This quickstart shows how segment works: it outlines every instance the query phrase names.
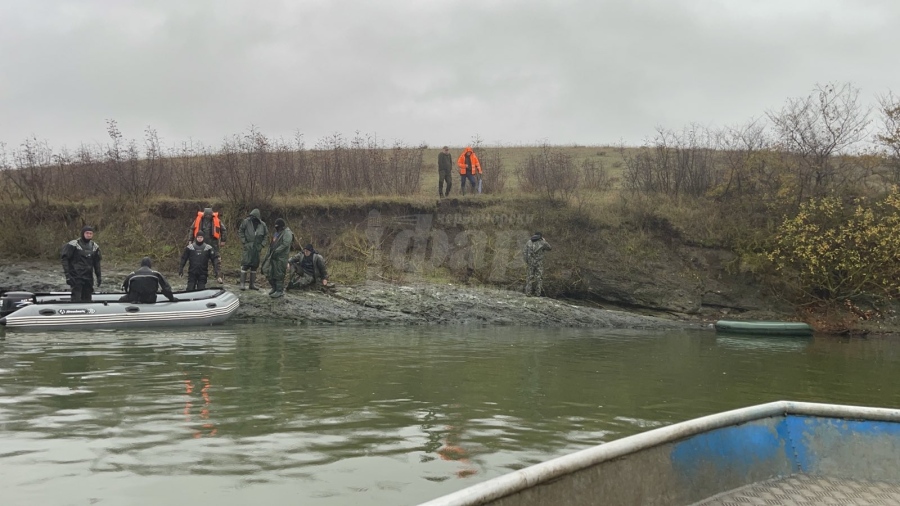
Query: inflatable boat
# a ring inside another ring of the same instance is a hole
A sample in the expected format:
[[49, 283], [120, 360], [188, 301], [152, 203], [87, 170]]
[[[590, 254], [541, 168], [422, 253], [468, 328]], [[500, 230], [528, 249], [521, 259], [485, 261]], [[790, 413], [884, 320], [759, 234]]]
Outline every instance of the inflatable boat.
[[810, 325], [802, 322], [770, 321], [740, 321], [720, 320], [714, 323], [715, 329], [719, 332], [738, 334], [772, 335], [785, 336], [810, 336], [814, 333]]
[[118, 301], [125, 293], [94, 293], [92, 302], [71, 302], [69, 292], [36, 293], [17, 291], [0, 293], [0, 325], [10, 328], [45, 330], [52, 329], [87, 329], [134, 328], [211, 325], [224, 323], [239, 308], [239, 298], [234, 294], [221, 288], [187, 292], [174, 292], [176, 302], [171, 302], [160, 293], [157, 297], [157, 302], [152, 304], [124, 302]]

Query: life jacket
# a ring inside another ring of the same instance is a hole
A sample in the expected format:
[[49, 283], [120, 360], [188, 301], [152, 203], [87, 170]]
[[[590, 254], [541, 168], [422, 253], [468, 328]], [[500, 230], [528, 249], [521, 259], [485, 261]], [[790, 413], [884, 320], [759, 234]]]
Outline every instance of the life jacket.
[[[219, 212], [213, 212], [212, 215], [213, 224], [212, 235], [214, 240], [219, 240], [221, 236], [221, 223], [219, 219]], [[200, 225], [201, 225], [204, 213], [203, 211], [199, 211], [195, 220], [193, 228], [193, 234], [196, 238], [196, 234], [200, 231]]]
[[482, 169], [479, 160], [472, 149], [473, 148], [467, 147], [459, 157], [457, 162], [460, 175], [473, 175], [482, 173]]

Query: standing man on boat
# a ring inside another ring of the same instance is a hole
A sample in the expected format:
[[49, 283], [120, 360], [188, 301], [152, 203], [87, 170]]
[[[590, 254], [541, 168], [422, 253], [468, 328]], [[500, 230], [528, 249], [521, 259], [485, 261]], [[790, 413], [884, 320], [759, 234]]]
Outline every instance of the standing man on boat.
[[70, 300], [74, 302], [88, 302], [92, 300], [94, 276], [96, 279], [96, 285], [98, 289], [101, 285], [101, 254], [99, 245], [93, 241], [94, 229], [90, 226], [83, 226], [80, 238], [71, 241], [63, 245], [61, 252], [61, 261], [67, 284], [71, 287], [71, 295]]
[[162, 274], [152, 269], [152, 261], [150, 257], [144, 257], [141, 261], [140, 268], [132, 272], [126, 277], [123, 283], [123, 288], [126, 294], [118, 300], [122, 302], [141, 303], [156, 303], [157, 299], [157, 293], [161, 292], [169, 301], [174, 302], [177, 300], [174, 296], [171, 287]]
[[256, 271], [260, 264], [261, 251], [268, 236], [268, 229], [266, 223], [261, 220], [260, 210], [254, 208], [250, 213], [248, 217], [244, 219], [239, 228], [239, 237], [241, 241], [243, 249], [241, 258], [240, 279], [240, 290], [246, 290], [247, 273], [249, 272], [249, 287], [252, 291], [258, 289], [255, 284], [256, 278]]
[[524, 260], [527, 267], [527, 275], [525, 289], [526, 296], [541, 296], [542, 290], [543, 264], [544, 254], [552, 249], [548, 242], [544, 239], [541, 232], [536, 232], [525, 245], [523, 251]]
[[202, 290], [206, 288], [209, 264], [212, 263], [214, 271], [217, 280], [220, 284], [224, 281], [220, 276], [220, 260], [217, 251], [211, 246], [205, 243], [205, 234], [202, 232], [198, 232], [193, 242], [186, 247], [181, 258], [179, 268], [179, 276], [184, 276], [184, 266], [189, 263], [188, 274], [187, 291]]
[[272, 287], [268, 295], [273, 298], [278, 298], [284, 296], [284, 287], [286, 270], [291, 248], [293, 241], [293, 233], [282, 218], [278, 218], [275, 222], [273, 238], [266, 256], [262, 264], [262, 271]]
[[[439, 186], [439, 197], [443, 198], [449, 196], [452, 185], [451, 173], [453, 164], [451, 155], [448, 146], [444, 146], [438, 156]], [[443, 190], [444, 186], [446, 182], [446, 191]]]
[[466, 147], [460, 156], [457, 161], [461, 182], [461, 194], [465, 196], [465, 184], [468, 179], [473, 192], [476, 192], [478, 188], [476, 181], [476, 175], [481, 178], [482, 169], [478, 159], [471, 147]]
[[198, 212], [189, 230], [189, 235], [188, 242], [193, 241], [199, 232], [203, 232], [208, 244], [219, 254], [219, 246], [225, 244], [225, 238], [226, 228], [221, 221], [218, 212], [213, 212], [212, 208], [208, 207], [203, 210]]

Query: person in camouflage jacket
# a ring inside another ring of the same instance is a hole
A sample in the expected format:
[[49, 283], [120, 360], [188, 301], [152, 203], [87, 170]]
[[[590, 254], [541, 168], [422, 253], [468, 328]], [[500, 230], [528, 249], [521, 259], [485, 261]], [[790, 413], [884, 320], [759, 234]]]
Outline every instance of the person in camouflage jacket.
[[272, 287], [268, 295], [273, 298], [278, 298], [284, 296], [285, 273], [286, 275], [287, 265], [293, 241], [293, 233], [282, 218], [277, 218], [274, 225], [275, 231], [266, 256], [262, 264], [261, 271], [265, 276]]
[[261, 220], [261, 215], [259, 209], [253, 209], [250, 213], [248, 217], [244, 219], [239, 228], [239, 236], [243, 247], [241, 259], [240, 280], [240, 289], [245, 291], [248, 272], [249, 274], [249, 288], [252, 290], [257, 290], [256, 283], [256, 272], [260, 264], [261, 251], [267, 240], [268, 234], [268, 228], [266, 223]]
[[548, 242], [543, 238], [541, 232], [536, 232], [525, 245], [523, 251], [524, 260], [527, 267], [527, 273], [525, 289], [526, 296], [540, 296], [542, 292], [543, 262], [545, 252], [549, 251], [552, 249]]

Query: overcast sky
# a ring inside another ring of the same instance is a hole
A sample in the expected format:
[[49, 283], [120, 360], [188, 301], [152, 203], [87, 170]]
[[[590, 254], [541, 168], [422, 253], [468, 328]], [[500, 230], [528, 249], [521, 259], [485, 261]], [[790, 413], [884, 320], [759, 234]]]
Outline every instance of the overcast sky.
[[114, 118], [127, 138], [141, 138], [147, 125], [156, 129], [167, 146], [191, 139], [213, 144], [254, 124], [267, 135], [291, 137], [301, 131], [308, 145], [333, 132], [351, 135], [358, 130], [392, 142], [464, 145], [477, 135], [487, 143], [639, 144], [659, 126], [677, 129], [691, 123], [715, 126], [738, 124], [780, 107], [788, 97], [806, 96], [817, 83], [852, 82], [867, 102], [888, 91], [900, 92], [900, 0], [125, 0], [0, 0], [0, 140], [13, 147], [32, 134], [59, 147], [106, 141], [105, 121]]

